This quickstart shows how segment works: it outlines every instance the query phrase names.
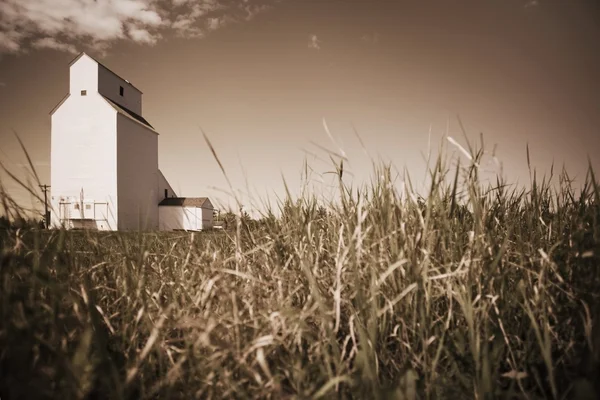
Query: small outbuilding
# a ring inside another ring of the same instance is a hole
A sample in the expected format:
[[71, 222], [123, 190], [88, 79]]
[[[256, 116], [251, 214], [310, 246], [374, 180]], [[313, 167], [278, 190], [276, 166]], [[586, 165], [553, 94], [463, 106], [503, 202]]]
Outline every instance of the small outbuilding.
[[159, 204], [159, 230], [174, 230], [197, 231], [209, 229], [213, 227], [213, 218], [214, 208], [210, 201], [207, 197], [199, 197], [195, 198], [185, 197], [169, 197], [163, 199]]

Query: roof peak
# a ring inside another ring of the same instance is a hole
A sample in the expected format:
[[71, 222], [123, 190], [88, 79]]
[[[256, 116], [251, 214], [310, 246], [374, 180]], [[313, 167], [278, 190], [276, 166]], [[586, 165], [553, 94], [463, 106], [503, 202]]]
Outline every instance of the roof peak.
[[134, 85], [128, 80], [122, 77], [113, 71], [97, 59], [84, 51], [82, 51], [71, 61], [69, 62], [68, 66], [70, 67], [74, 64], [85, 55], [86, 56], [115, 76], [126, 83], [141, 94], [143, 94], [143, 92]]

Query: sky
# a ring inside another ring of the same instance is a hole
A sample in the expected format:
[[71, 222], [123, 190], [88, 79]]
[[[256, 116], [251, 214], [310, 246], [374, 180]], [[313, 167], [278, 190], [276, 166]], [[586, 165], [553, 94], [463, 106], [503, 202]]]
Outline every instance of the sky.
[[[345, 181], [360, 185], [371, 177], [373, 161], [389, 162], [418, 182], [424, 178], [427, 149], [443, 146], [467, 161], [443, 135], [450, 136], [466, 148], [466, 139], [476, 142], [482, 132], [486, 150], [493, 151], [508, 182], [529, 183], [525, 145], [529, 144], [531, 164], [541, 173], [564, 166], [580, 183], [585, 176], [589, 159], [600, 172], [600, 5], [592, 0], [469, 0], [439, 1], [371, 0], [4, 0], [0, 5], [0, 161], [15, 174], [24, 178], [27, 163], [14, 132], [20, 136], [32, 159], [42, 182], [50, 184], [50, 112], [68, 91], [68, 63], [83, 50], [143, 91], [143, 115], [159, 132], [159, 167], [180, 196], [208, 196], [220, 205], [231, 204], [231, 191], [201, 132], [210, 139], [235, 192], [249, 210], [269, 199], [274, 203], [285, 194], [284, 179], [292, 193], [299, 193], [306, 159], [315, 190], [328, 191], [333, 166], [325, 149], [346, 155]], [[8, 191], [23, 204], [41, 209], [41, 204], [24, 194], [4, 173], [0, 177]], [[499, 171], [497, 164], [487, 162], [491, 174]], [[465, 127], [466, 138], [459, 125], [459, 117]]]

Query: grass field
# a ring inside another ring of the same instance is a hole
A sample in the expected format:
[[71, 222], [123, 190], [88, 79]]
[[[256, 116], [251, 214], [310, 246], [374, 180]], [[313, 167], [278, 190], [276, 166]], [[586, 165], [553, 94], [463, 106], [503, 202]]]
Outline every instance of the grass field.
[[327, 205], [311, 195], [282, 201], [281, 216], [267, 215], [257, 222], [239, 218], [232, 230], [197, 233], [102, 233], [4, 229], [0, 234], [0, 399], [147, 399], [240, 398], [475, 399], [600, 399], [600, 188], [591, 168], [582, 191], [574, 192], [565, 171], [549, 180], [533, 177], [531, 189], [507, 189], [501, 180], [492, 186], [480, 184], [476, 165], [482, 153], [476, 152], [466, 167], [447, 168], [441, 157], [431, 170], [431, 190], [425, 198], [416, 197], [409, 186], [403, 194], [396, 191], [389, 165], [376, 166], [372, 184], [354, 190], [340, 182], [340, 197]]

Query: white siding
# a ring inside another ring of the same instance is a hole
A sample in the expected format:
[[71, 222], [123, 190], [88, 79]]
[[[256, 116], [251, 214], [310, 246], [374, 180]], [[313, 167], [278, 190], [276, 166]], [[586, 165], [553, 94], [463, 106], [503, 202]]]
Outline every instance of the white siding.
[[188, 230], [197, 231], [212, 227], [212, 218], [210, 218], [210, 222], [203, 221], [204, 213], [205, 209], [194, 207], [170, 206], [159, 206], [159, 230]]
[[[98, 92], [120, 105], [130, 110], [139, 115], [142, 115], [142, 96], [141, 92], [117, 76], [101, 65], [98, 65]], [[124, 92], [123, 96], [120, 95], [120, 87], [124, 87]]]
[[167, 190], [167, 195], [166, 197], [177, 197], [176, 193], [175, 192], [163, 174], [159, 169], [158, 174], [158, 190], [157, 203], [159, 203], [165, 198], [165, 190]]
[[183, 218], [184, 215], [182, 207], [172, 206], [159, 206], [159, 230], [164, 231], [169, 231], [179, 229], [184, 229], [184, 225]]
[[199, 230], [199, 222], [196, 216], [196, 207], [166, 206], [159, 206], [159, 212], [160, 230]]
[[201, 211], [202, 216], [201, 217], [202, 224], [201, 227], [203, 229], [211, 229], [213, 226], [213, 211], [212, 209], [202, 208]]
[[200, 216], [199, 209], [195, 207], [183, 207], [184, 216], [183, 220], [185, 229], [188, 230], [193, 230], [193, 231], [201, 229], [201, 221]]
[[158, 135], [137, 122], [119, 114], [117, 118], [117, 181], [119, 213], [119, 222], [118, 226], [120, 230], [153, 230], [158, 228], [158, 203], [157, 199], [158, 165]]
[[94, 93], [98, 91], [98, 63], [88, 56], [84, 55], [70, 67], [70, 91], [71, 97], [75, 95], [79, 96], [82, 90], [86, 90], [88, 94]]
[[204, 229], [211, 229], [213, 226], [213, 221], [214, 215], [213, 211], [214, 206], [212, 204], [209, 199], [208, 199], [204, 202], [203, 207], [201, 210], [201, 221], [202, 223], [201, 228]]
[[[88, 57], [84, 57], [72, 66], [71, 84], [73, 89], [77, 89], [53, 114], [51, 120], [51, 190], [52, 224], [56, 227], [60, 226], [60, 197], [67, 198], [78, 201], [83, 189], [84, 199], [99, 204], [94, 207], [93, 219], [90, 224], [89, 215], [84, 216], [89, 219], [85, 226], [93, 225], [102, 230], [115, 230], [118, 225], [117, 215], [116, 148], [116, 111], [102, 98], [95, 92], [88, 89], [87, 96], [81, 96], [78, 90], [83, 87], [93, 87], [93, 82], [85, 80], [93, 75], [94, 62], [90, 63]], [[72, 224], [67, 227], [78, 227]]]

